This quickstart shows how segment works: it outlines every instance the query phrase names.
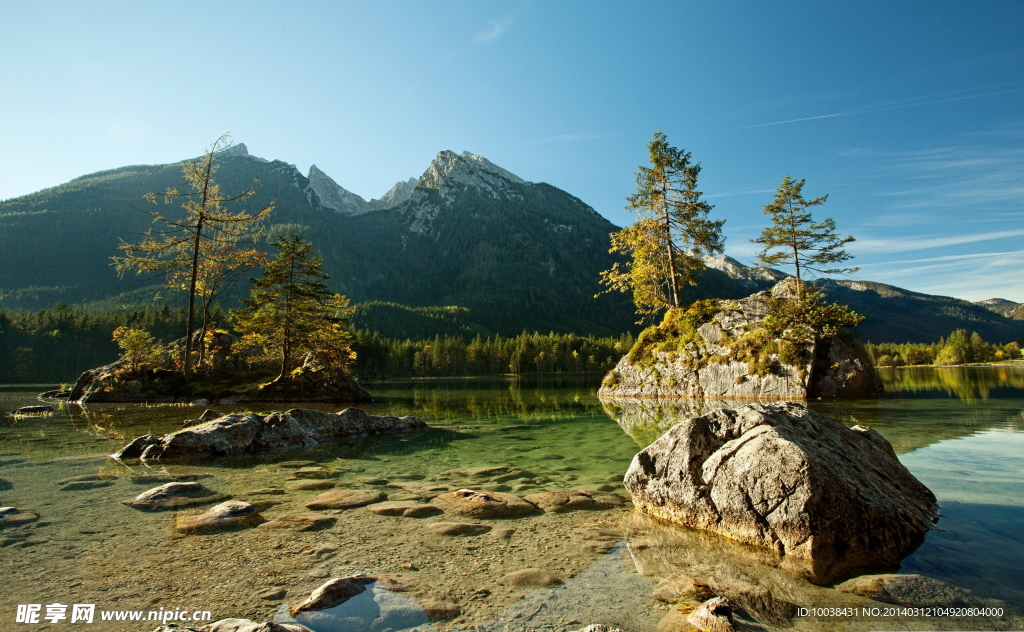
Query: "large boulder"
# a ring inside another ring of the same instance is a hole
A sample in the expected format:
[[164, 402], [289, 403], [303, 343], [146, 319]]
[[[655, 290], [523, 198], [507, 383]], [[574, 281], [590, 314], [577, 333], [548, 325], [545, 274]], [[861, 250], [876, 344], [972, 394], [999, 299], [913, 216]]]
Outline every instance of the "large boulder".
[[682, 421], [634, 457], [624, 482], [637, 507], [655, 516], [693, 528], [710, 531], [742, 543], [763, 547], [781, 556], [781, 565], [815, 582], [828, 582], [857, 573], [898, 567], [899, 561], [920, 544], [938, 512], [935, 496], [899, 462], [889, 443], [874, 430], [858, 426], [853, 429], [790, 401], [771, 404], [752, 404], [736, 410], [722, 409]]
[[336, 413], [326, 413], [309, 409], [294, 409], [284, 412], [274, 412], [264, 415], [250, 414], [229, 414], [161, 436], [145, 435], [137, 438], [112, 456], [118, 459], [190, 458], [262, 452], [277, 449], [312, 446], [323, 441], [349, 436], [404, 431], [427, 428], [426, 423], [416, 417], [371, 416], [361, 409], [349, 408]]
[[615, 368], [604, 379], [597, 395], [604, 397], [677, 397], [700, 399], [731, 398], [764, 399], [804, 399], [810, 397], [836, 397], [853, 398], [873, 396], [881, 386], [870, 363], [857, 346], [838, 337], [816, 341], [810, 338], [801, 343], [802, 348], [786, 356], [773, 353], [767, 358], [770, 370], [752, 368], [751, 347], [761, 348], [765, 341], [753, 341], [749, 344], [735, 344], [738, 340], [756, 331], [769, 314], [771, 297], [785, 298], [791, 287], [781, 283], [772, 292], [763, 291], [739, 300], [720, 300], [711, 302], [713, 315], [694, 331], [684, 331], [687, 325], [671, 321], [679, 317], [670, 311], [662, 325], [645, 331], [629, 354], [622, 357]]

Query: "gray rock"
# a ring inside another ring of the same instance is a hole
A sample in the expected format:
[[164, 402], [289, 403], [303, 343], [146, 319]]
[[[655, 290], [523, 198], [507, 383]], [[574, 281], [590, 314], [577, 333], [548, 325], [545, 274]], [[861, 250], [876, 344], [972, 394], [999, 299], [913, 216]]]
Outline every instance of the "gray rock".
[[172, 482], [150, 489], [123, 503], [136, 509], [151, 510], [178, 509], [217, 502], [227, 499], [224, 495], [215, 493], [198, 483], [194, 482]]
[[287, 481], [286, 484], [290, 490], [299, 491], [311, 491], [333, 489], [336, 485], [336, 483], [328, 480], [300, 480], [296, 481]]
[[[203, 632], [311, 632], [307, 627], [294, 623], [276, 623], [270, 621], [259, 623], [246, 619], [238, 619], [232, 618], [218, 621], [203, 627], [194, 629]], [[193, 628], [182, 628], [166, 626], [154, 632], [160, 632], [163, 628], [169, 631], [180, 630], [193, 630]]]
[[282, 600], [287, 594], [287, 590], [282, 587], [275, 587], [260, 591], [257, 595], [258, 598], [266, 600]]
[[18, 526], [34, 522], [39, 519], [39, 515], [35, 512], [11, 507], [0, 507], [0, 528]]
[[919, 545], [937, 513], [935, 497], [881, 443], [885, 440], [871, 432], [848, 429], [841, 423], [790, 402], [771, 404], [754, 404], [735, 410], [719, 410], [679, 423], [635, 457], [624, 480], [636, 506], [652, 515], [698, 529], [703, 529], [784, 555], [782, 565], [814, 582], [828, 583], [866, 569], [892, 567]]
[[495, 518], [522, 515], [536, 512], [538, 507], [515, 495], [501, 492], [485, 492], [466, 489], [461, 489], [442, 494], [433, 499], [432, 503], [446, 513], [454, 515], [478, 518]]
[[215, 506], [196, 516], [182, 517], [175, 521], [175, 531], [187, 534], [205, 533], [228, 529], [233, 529], [253, 525], [261, 519], [254, 505], [236, 500], [230, 500]]
[[570, 490], [539, 493], [524, 497], [524, 500], [533, 504], [548, 513], [561, 513], [582, 510], [604, 510], [622, 507], [625, 503], [624, 499], [617, 494], [592, 490]]
[[358, 507], [385, 500], [386, 495], [377, 491], [362, 491], [342, 489], [328, 491], [320, 495], [311, 502], [306, 504], [306, 508], [316, 510], [343, 509]]
[[307, 409], [293, 409], [286, 412], [274, 412], [263, 416], [254, 414], [230, 414], [158, 437], [150, 435], [137, 438], [113, 456], [119, 459], [131, 458], [162, 459], [191, 458], [262, 452], [277, 449], [312, 446], [322, 441], [347, 436], [403, 431], [427, 427], [423, 421], [415, 417], [372, 416], [359, 409], [349, 408], [337, 413], [328, 413]]
[[313, 479], [323, 479], [332, 477], [335, 473], [333, 470], [318, 466], [314, 466], [312, 467], [302, 467], [295, 470], [293, 474], [296, 478]]
[[97, 481], [87, 480], [79, 481], [70, 482], [61, 486], [58, 491], [78, 491], [106, 487], [113, 485], [113, 481], [95, 480]]
[[206, 493], [210, 491], [204, 485], [194, 482], [172, 482], [145, 491], [141, 493], [135, 498], [135, 502], [144, 502], [156, 500], [160, 500], [177, 497], [190, 497]]
[[700, 630], [715, 632], [734, 632], [735, 628], [731, 608], [727, 600], [721, 597], [716, 597], [706, 601], [689, 615], [687, 619], [690, 623]]

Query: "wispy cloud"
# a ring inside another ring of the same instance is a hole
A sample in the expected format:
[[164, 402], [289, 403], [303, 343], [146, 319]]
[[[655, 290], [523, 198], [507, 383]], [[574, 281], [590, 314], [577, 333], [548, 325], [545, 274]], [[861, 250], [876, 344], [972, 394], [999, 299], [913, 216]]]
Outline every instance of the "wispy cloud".
[[497, 40], [515, 25], [515, 20], [507, 16], [499, 20], [492, 21], [487, 28], [477, 33], [474, 37], [474, 42], [479, 43], [489, 43]]
[[[888, 211], [907, 211], [906, 216], [922, 215], [916, 209], [942, 209], [957, 208], [971, 213], [971, 221], [978, 222], [997, 217], [1001, 214], [1010, 213], [1009, 217], [1017, 216], [1021, 211], [1024, 198], [1024, 149], [1015, 142], [1008, 146], [968, 144], [960, 146], [946, 146], [917, 151], [892, 152], [861, 148], [844, 151], [842, 155], [878, 165], [872, 169], [875, 178], [886, 178], [896, 175], [903, 186], [897, 189], [881, 189], [871, 193]], [[886, 223], [883, 219], [865, 225]]]
[[766, 194], [775, 193], [776, 189], [768, 189], [751, 185], [742, 187], [729, 191], [705, 195], [704, 198], [715, 198], [762, 194]]
[[[739, 127], [735, 129], [748, 129], [786, 124], [805, 121], [846, 116], [858, 115], [893, 110], [909, 108], [979, 98], [1024, 91], [1024, 87], [971, 95], [938, 99], [921, 102], [909, 103], [870, 108], [845, 112], [841, 112], [784, 120]], [[1013, 82], [1017, 84], [1022, 82]]]
[[989, 232], [970, 235], [938, 236], [908, 237], [876, 238], [860, 238], [849, 246], [850, 250], [860, 254], [873, 254], [902, 252], [954, 246], [985, 241], [1024, 236], [1024, 229]]
[[872, 280], [889, 283], [927, 293], [952, 296], [974, 301], [997, 297], [1024, 302], [1024, 287], [1020, 282], [1020, 271], [1024, 265], [1024, 250], [989, 253], [978, 253], [870, 263], [862, 265], [862, 274], [867, 273]]

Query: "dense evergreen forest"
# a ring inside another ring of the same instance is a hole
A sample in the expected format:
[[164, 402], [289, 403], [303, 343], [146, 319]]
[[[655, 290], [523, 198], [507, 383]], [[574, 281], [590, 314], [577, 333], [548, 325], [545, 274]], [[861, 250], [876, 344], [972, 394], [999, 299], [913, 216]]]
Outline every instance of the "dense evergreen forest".
[[[603, 372], [609, 370], [634, 343], [630, 333], [614, 338], [551, 333], [525, 333], [509, 337], [465, 331], [457, 319], [461, 311], [456, 308], [410, 308], [396, 304], [358, 305], [352, 325], [361, 327], [367, 314], [385, 314], [391, 318], [383, 323], [389, 330], [409, 332], [405, 338], [389, 338], [362, 328], [352, 331], [357, 358], [354, 370], [356, 376], [375, 379], [392, 378], [514, 374]], [[120, 326], [143, 330], [165, 343], [180, 338], [185, 328], [185, 309], [167, 306], [108, 311], [91, 311], [83, 307], [60, 304], [37, 312], [0, 310], [0, 359], [0, 383], [71, 383], [85, 370], [108, 364], [119, 356], [118, 346], [111, 333]], [[451, 334], [415, 335], [436, 331], [436, 321], [451, 323]], [[216, 312], [214, 322], [223, 325], [229, 321], [223, 311]]]

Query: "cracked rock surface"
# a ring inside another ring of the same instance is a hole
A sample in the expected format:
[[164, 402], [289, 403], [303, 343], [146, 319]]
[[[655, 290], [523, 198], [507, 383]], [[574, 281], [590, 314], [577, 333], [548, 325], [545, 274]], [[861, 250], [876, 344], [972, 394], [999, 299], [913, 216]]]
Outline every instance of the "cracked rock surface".
[[784, 402], [769, 404], [752, 404], [735, 410], [721, 409], [679, 423], [634, 457], [624, 481], [635, 505], [651, 515], [693, 528], [707, 530], [740, 542], [761, 547], [780, 555], [782, 566], [816, 583], [826, 583], [872, 569], [893, 568], [920, 544], [938, 511], [935, 496], [899, 462], [887, 441], [875, 431], [861, 426], [853, 429], [795, 403]]

